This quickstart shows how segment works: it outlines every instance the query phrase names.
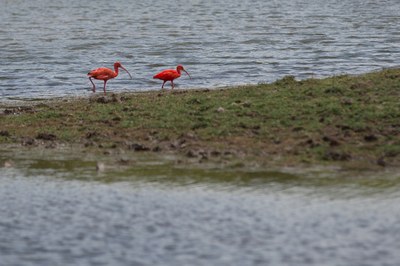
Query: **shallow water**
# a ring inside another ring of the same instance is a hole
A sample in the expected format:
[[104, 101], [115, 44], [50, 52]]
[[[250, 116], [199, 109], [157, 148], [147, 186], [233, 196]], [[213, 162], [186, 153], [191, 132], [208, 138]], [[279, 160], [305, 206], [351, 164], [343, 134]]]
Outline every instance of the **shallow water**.
[[[344, 0], [315, 0], [309, 1], [287, 0], [274, 1], [256, 0], [251, 2], [234, 0], [227, 5], [225, 1], [203, 1], [191, 0], [166, 2], [161, 0], [145, 1], [110, 1], [99, 0], [94, 3], [76, 0], [64, 1], [57, 0], [15, 1], [1, 0], [0, 18], [2, 26], [0, 30], [0, 100], [42, 98], [48, 98], [90, 94], [91, 85], [85, 75], [91, 69], [102, 66], [109, 67], [118, 59], [134, 75], [133, 80], [129, 80], [126, 72], [108, 84], [109, 91], [138, 91], [159, 89], [161, 85], [151, 77], [160, 70], [183, 64], [194, 78], [182, 77], [175, 83], [182, 88], [202, 88], [273, 81], [286, 75], [293, 75], [299, 78], [318, 77], [344, 73], [360, 73], [387, 67], [399, 66], [400, 53], [400, 2], [396, 0], [372, 1]], [[101, 81], [97, 85], [101, 92]]]
[[[117, 164], [115, 159], [106, 156], [95, 157], [89, 154], [81, 153], [7, 149], [0, 151], [0, 163], [6, 167], [0, 168], [0, 255], [2, 265], [236, 265], [398, 265], [400, 242], [400, 175], [395, 172], [342, 173], [339, 169], [312, 169], [296, 175], [289, 169], [278, 171], [210, 167], [190, 168], [177, 164], [175, 158], [169, 157], [162, 159], [130, 154], [131, 165]], [[100, 162], [104, 165], [101, 171], [95, 169]]]

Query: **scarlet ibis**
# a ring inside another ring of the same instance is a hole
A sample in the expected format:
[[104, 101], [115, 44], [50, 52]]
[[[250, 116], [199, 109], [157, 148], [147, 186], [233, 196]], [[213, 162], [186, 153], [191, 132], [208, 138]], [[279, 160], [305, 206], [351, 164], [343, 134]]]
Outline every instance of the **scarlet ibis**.
[[191, 77], [187, 71], [186, 71], [182, 65], [178, 65], [176, 69], [177, 70], [171, 69], [165, 70], [157, 74], [152, 78], [157, 79], [163, 80], [162, 89], [164, 88], [164, 84], [168, 81], [171, 81], [172, 87], [173, 90], [174, 86], [173, 80], [179, 78], [181, 75], [181, 71], [184, 71], [191, 79]]
[[99, 80], [103, 80], [104, 82], [104, 86], [103, 91], [104, 89], [104, 95], [106, 95], [106, 84], [108, 80], [114, 78], [118, 76], [118, 68], [121, 68], [126, 71], [129, 75], [132, 80], [132, 77], [130, 73], [122, 66], [120, 62], [115, 62], [114, 65], [114, 71], [111, 69], [103, 67], [95, 69], [91, 71], [87, 74], [89, 78], [89, 79], [93, 86], [92, 91], [95, 92], [96, 90], [95, 84], [93, 83], [92, 78]]

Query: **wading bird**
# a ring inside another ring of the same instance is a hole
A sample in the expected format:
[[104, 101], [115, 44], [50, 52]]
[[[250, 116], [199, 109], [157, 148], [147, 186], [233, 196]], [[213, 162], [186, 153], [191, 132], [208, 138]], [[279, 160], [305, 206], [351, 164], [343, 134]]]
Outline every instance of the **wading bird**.
[[162, 89], [164, 88], [164, 84], [168, 81], [171, 81], [172, 87], [173, 90], [174, 86], [173, 80], [180, 77], [181, 75], [181, 71], [184, 71], [191, 79], [191, 77], [187, 71], [186, 71], [182, 65], [178, 65], [176, 69], [177, 70], [171, 69], [165, 70], [157, 74], [152, 78], [157, 79], [163, 80]]
[[103, 80], [104, 82], [104, 86], [103, 91], [104, 89], [104, 95], [106, 95], [106, 84], [109, 79], [112, 79], [118, 76], [118, 68], [121, 68], [126, 71], [129, 75], [132, 80], [132, 77], [130, 73], [122, 66], [120, 62], [115, 62], [114, 65], [114, 71], [111, 69], [103, 67], [95, 69], [91, 71], [87, 74], [89, 78], [89, 79], [93, 86], [92, 91], [95, 92], [96, 90], [95, 84], [92, 80], [92, 78], [99, 80]]

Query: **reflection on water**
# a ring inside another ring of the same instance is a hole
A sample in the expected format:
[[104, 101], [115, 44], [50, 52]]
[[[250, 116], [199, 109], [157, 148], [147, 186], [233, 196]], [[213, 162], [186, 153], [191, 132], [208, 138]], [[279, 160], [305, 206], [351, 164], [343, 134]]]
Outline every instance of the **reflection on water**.
[[183, 64], [193, 76], [192, 80], [183, 77], [176, 82], [178, 86], [186, 88], [210, 87], [274, 81], [286, 75], [293, 75], [300, 78], [318, 77], [344, 73], [359, 73], [399, 65], [400, 49], [399, 13], [400, 4], [398, 0], [369, 1], [349, 0], [318, 0], [304, 1], [292, 0], [270, 1], [261, 0], [247, 1], [233, 0], [228, 2], [220, 0], [212, 1], [178, 0], [170, 2], [168, 6], [162, 0], [128, 2], [97, 0], [96, 4], [86, 1], [37, 0], [33, 1], [1, 1], [0, 17], [2, 24], [0, 31], [0, 95], [1, 99], [57, 97], [69, 95], [89, 95], [91, 86], [86, 76], [87, 71], [100, 66], [110, 67], [118, 59], [134, 76], [132, 81], [123, 73], [109, 84], [109, 91], [135, 91], [158, 89], [162, 86], [151, 78], [154, 74], [165, 68]]
[[[279, 190], [289, 190], [294, 187], [308, 188], [310, 192], [318, 194], [326, 189], [338, 188], [337, 195], [347, 191], [358, 196], [363, 194], [396, 192], [400, 185], [400, 175], [397, 169], [388, 168], [376, 170], [364, 170], [360, 169], [354, 170], [331, 166], [327, 166], [271, 168], [244, 166], [238, 166], [234, 161], [230, 164], [214, 161], [195, 163], [176, 156], [151, 153], [136, 153], [127, 151], [120, 154], [106, 155], [75, 149], [66, 148], [62, 150], [40, 149], [22, 149], [2, 148], [0, 152], [0, 165], [8, 165], [2, 169], [18, 169], [21, 176], [33, 176], [50, 175], [54, 178], [70, 180], [93, 181], [105, 183], [127, 182], [141, 184], [148, 183], [154, 185], [177, 187], [192, 186], [200, 186], [210, 189], [258, 191], [268, 190], [272, 188]], [[353, 190], [354, 186], [363, 189]]]
[[400, 175], [395, 172], [342, 173], [338, 169], [320, 168], [277, 171], [248, 169], [221, 169], [215, 166], [188, 168], [176, 163], [176, 157], [161, 158], [132, 153], [123, 160], [77, 152], [57, 152], [46, 150], [4, 150], [0, 151], [1, 170], [0, 177], [0, 254], [3, 265], [297, 265], [396, 265], [400, 259], [400, 214], [399, 193]]

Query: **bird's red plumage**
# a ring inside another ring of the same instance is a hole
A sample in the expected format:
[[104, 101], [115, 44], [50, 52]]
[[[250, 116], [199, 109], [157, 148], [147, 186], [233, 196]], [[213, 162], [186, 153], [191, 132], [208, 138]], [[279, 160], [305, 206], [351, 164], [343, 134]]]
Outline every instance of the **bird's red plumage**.
[[102, 67], [93, 70], [88, 73], [88, 76], [99, 80], [106, 80], [114, 78], [119, 74], [108, 68]]
[[157, 74], [152, 78], [157, 79], [158, 79], [166, 81], [170, 81], [180, 77], [181, 75], [177, 70], [169, 69], [170, 70], [165, 70]]
[[182, 65], [178, 65], [176, 69], [177, 70], [172, 69], [168, 69], [161, 72], [152, 77], [155, 79], [158, 79], [163, 80], [162, 89], [164, 88], [164, 84], [168, 81], [170, 81], [172, 86], [172, 90], [174, 87], [174, 85], [173, 80], [180, 77], [181, 75], [181, 71], [184, 71], [190, 77], [189, 73], [186, 71]]

